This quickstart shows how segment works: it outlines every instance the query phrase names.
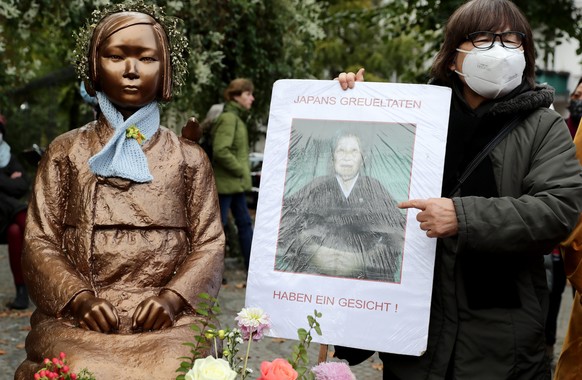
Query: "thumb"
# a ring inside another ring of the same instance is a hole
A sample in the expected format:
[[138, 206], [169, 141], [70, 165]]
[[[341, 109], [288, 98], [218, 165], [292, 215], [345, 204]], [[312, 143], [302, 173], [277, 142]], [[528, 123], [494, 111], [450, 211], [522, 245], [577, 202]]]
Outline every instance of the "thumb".
[[356, 74], [355, 79], [356, 81], [360, 81], [363, 82], [364, 80], [364, 78], [365, 68], [360, 68]]

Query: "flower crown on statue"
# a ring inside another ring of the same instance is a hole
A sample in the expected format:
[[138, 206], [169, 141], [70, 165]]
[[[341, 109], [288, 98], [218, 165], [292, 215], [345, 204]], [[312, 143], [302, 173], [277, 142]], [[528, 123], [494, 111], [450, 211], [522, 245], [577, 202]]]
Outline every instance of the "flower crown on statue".
[[164, 29], [168, 38], [171, 59], [172, 75], [172, 86], [175, 91], [179, 91], [179, 89], [185, 82], [188, 69], [185, 55], [188, 47], [188, 41], [182, 30], [182, 20], [178, 18], [166, 15], [162, 8], [154, 4], [146, 4], [143, 0], [139, 0], [121, 4], [113, 4], [101, 9], [97, 9], [93, 11], [85, 26], [77, 32], [73, 34], [76, 40], [75, 50], [73, 52], [73, 61], [78, 77], [84, 81], [89, 81], [89, 66], [88, 55], [90, 42], [95, 28], [101, 20], [109, 14], [121, 12], [138, 12], [147, 14], [154, 18]]

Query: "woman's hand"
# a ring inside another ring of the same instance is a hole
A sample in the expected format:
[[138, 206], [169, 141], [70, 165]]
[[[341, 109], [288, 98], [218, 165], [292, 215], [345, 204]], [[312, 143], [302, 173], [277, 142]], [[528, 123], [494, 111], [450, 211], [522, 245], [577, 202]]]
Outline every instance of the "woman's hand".
[[357, 73], [350, 72], [346, 73], [344, 72], [340, 73], [336, 79], [339, 81], [340, 85], [343, 90], [352, 89], [354, 86], [356, 81], [364, 82], [364, 76], [365, 70], [364, 68], [360, 68]]
[[458, 233], [458, 223], [456, 213], [452, 199], [448, 198], [430, 198], [428, 199], [417, 199], [405, 201], [398, 204], [398, 207], [403, 209], [414, 208], [421, 210], [415, 218], [420, 222], [420, 229], [426, 232], [427, 237], [442, 238], [453, 236]]
[[138, 330], [140, 329], [145, 331], [154, 330], [158, 330], [172, 326], [176, 316], [181, 312], [184, 307], [184, 301], [175, 293], [166, 290], [161, 292], [159, 296], [153, 296], [146, 299], [137, 306], [132, 319], [132, 330]]
[[78, 294], [71, 302], [70, 310], [81, 328], [98, 332], [107, 333], [118, 329], [119, 325], [119, 318], [115, 307], [107, 300], [96, 297], [89, 291], [85, 291]]

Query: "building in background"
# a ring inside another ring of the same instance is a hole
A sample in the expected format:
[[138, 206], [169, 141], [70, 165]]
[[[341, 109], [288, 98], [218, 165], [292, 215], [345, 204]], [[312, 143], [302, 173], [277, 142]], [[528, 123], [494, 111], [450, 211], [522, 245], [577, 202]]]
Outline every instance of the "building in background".
[[[537, 81], [541, 83], [547, 82], [556, 89], [556, 94], [554, 104], [555, 109], [565, 117], [569, 116], [567, 108], [569, 99], [569, 95], [573, 92], [579, 80], [582, 76], [582, 57], [575, 52], [581, 46], [578, 40], [572, 38], [570, 39], [563, 39], [561, 44], [556, 47], [553, 52], [553, 59], [551, 63], [546, 65], [543, 59], [544, 51], [538, 51], [536, 63], [537, 71]], [[582, 9], [582, 0], [574, 0], [578, 9]]]

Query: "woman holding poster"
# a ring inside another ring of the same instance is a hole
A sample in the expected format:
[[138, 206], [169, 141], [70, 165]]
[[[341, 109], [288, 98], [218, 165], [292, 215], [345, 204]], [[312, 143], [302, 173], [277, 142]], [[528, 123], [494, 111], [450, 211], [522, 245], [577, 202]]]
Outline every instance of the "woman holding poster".
[[[432, 84], [450, 87], [453, 92], [450, 115], [442, 192], [443, 198], [407, 200], [398, 206], [414, 213], [421, 229], [431, 238], [438, 238], [427, 351], [421, 357], [381, 354], [385, 379], [551, 379], [550, 367], [545, 357], [544, 325], [548, 293], [542, 256], [567, 237], [577, 221], [582, 205], [582, 176], [568, 128], [560, 115], [548, 108], [553, 100], [553, 89], [535, 84], [535, 53], [531, 28], [521, 11], [509, 0], [472, 0], [459, 7], [448, 20], [444, 42], [432, 66]], [[483, 159], [463, 182], [460, 177], [476, 156], [515, 118], [519, 114], [518, 122]], [[363, 69], [356, 73], [342, 73], [338, 79], [343, 89], [353, 88], [355, 80], [363, 80]], [[355, 363], [365, 357], [363, 352], [336, 346], [336, 355]]]

